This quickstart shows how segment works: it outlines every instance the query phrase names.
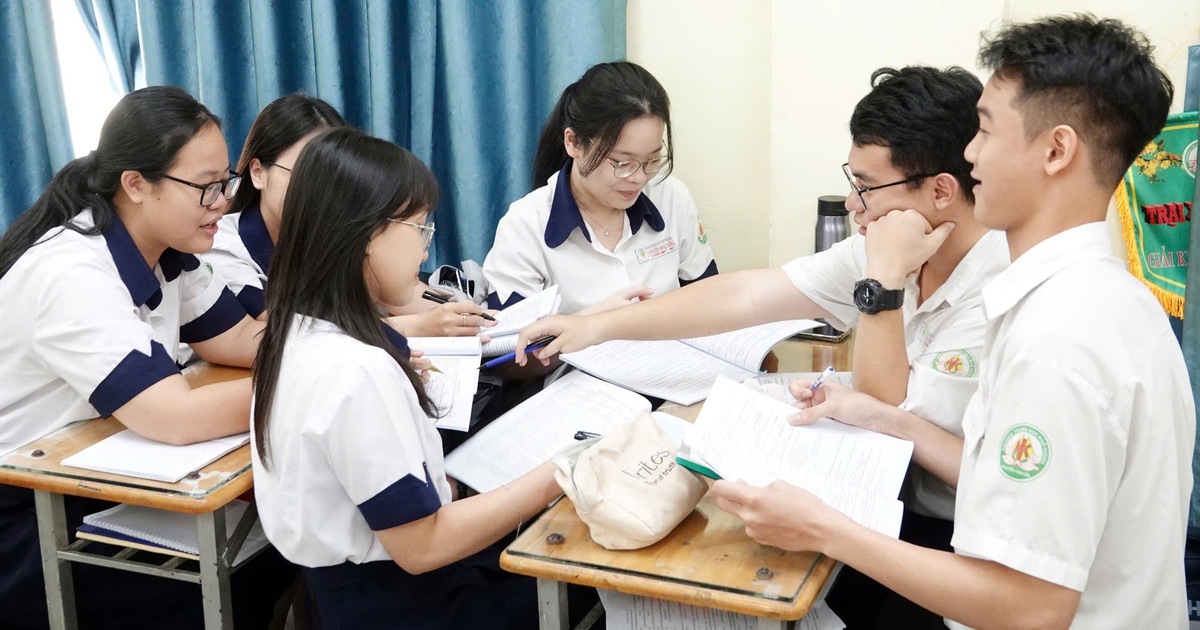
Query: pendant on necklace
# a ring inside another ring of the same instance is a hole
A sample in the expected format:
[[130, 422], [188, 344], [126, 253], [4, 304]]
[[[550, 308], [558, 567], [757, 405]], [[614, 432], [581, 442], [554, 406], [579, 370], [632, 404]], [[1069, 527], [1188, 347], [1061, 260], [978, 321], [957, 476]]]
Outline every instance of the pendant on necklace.
[[605, 236], [609, 236], [610, 234], [609, 229], [607, 228], [604, 229], [604, 234]]

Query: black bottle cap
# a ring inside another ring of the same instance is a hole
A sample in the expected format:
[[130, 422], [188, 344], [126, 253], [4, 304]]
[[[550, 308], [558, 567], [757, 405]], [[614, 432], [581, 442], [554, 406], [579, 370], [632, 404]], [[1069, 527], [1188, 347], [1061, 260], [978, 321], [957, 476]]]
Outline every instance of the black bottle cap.
[[818, 197], [818, 205], [817, 209], [818, 215], [825, 216], [847, 216], [848, 212], [845, 207], [846, 197], [841, 195], [827, 195]]

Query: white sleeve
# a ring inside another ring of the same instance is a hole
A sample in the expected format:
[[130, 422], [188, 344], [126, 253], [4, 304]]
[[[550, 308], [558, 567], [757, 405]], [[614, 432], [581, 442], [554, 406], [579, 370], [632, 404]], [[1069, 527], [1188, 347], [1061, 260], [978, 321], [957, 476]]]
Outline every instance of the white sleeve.
[[220, 275], [233, 293], [243, 304], [251, 317], [256, 317], [263, 311], [264, 277], [255, 263], [248, 259], [248, 253], [243, 257], [238, 254], [245, 251], [235, 227], [227, 230], [223, 224], [214, 240], [214, 247], [209, 251], [198, 256], [201, 260], [211, 265], [216, 273]]
[[331, 469], [372, 530], [379, 531], [415, 521], [435, 513], [441, 506], [441, 499], [428, 469], [415, 422], [431, 422], [427, 417], [414, 418], [404, 392], [412, 387], [394, 367], [384, 364], [392, 360], [381, 353], [382, 359], [377, 363], [361, 366], [355, 377], [347, 380], [347, 387], [331, 409], [324, 410], [332, 420], [325, 430], [324, 447]]
[[[1105, 526], [1110, 498], [1121, 482], [1126, 448], [1124, 432], [1112, 422], [1113, 403], [1072, 367], [1048, 359], [1044, 352], [1035, 359], [1026, 358], [1007, 362], [999, 371], [987, 395], [991, 408], [968, 417], [968, 425], [980, 420], [985, 424], [980, 430], [965, 425], [964, 459], [963, 480], [958, 491], [952, 545], [960, 552], [988, 559], [1029, 575], [1075, 590], [1083, 592]], [[973, 461], [965, 457], [979, 452]], [[1080, 357], [1076, 352], [1064, 356]]]
[[539, 226], [533, 221], [534, 213], [519, 213], [514, 202], [507, 214], [499, 221], [493, 246], [484, 261], [483, 272], [490, 291], [488, 298], [489, 307], [499, 309], [529, 297], [545, 289], [549, 284], [545, 255], [544, 226]]
[[717, 270], [711, 249], [708, 244], [708, 238], [699, 219], [697, 207], [689, 191], [683, 183], [673, 177], [669, 177], [660, 184], [664, 193], [663, 197], [664, 205], [670, 205], [672, 226], [680, 248], [678, 279], [684, 283], [717, 274]]
[[151, 325], [139, 317], [139, 310], [131, 303], [129, 290], [113, 270], [92, 256], [80, 256], [74, 263], [58, 265], [50, 270], [33, 306], [35, 313], [32, 343], [35, 353], [49, 371], [55, 374], [81, 395], [103, 416], [108, 416], [153, 384], [180, 371], [169, 353], [155, 338]]
[[855, 234], [837, 243], [827, 250], [810, 256], [797, 258], [785, 264], [782, 268], [797, 289], [827, 311], [838, 321], [830, 322], [837, 328], [844, 330], [856, 325], [859, 313], [853, 302], [853, 291], [855, 283], [864, 278], [866, 261], [865, 237]]
[[179, 279], [180, 285], [180, 341], [184, 343], [195, 343], [213, 338], [232, 328], [247, 316], [245, 308], [231, 292], [218, 272], [209, 264], [190, 254], [183, 254], [184, 266]]

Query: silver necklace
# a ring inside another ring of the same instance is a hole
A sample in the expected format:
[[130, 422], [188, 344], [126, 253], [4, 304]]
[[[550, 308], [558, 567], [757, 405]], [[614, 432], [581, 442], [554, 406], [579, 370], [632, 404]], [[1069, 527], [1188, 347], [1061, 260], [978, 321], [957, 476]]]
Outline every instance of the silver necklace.
[[620, 218], [623, 213], [618, 213], [613, 219], [608, 222], [608, 225], [601, 225], [599, 221], [597, 221], [593, 215], [581, 205], [579, 205], [580, 210], [584, 213], [586, 217], [590, 219], [597, 229], [602, 229], [604, 236], [610, 236], [610, 228], [616, 220]]

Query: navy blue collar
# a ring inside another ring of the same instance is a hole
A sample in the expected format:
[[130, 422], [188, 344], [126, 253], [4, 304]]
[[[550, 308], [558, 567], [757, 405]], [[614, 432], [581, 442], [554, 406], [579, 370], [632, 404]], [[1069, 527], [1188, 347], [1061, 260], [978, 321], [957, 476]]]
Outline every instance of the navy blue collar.
[[411, 356], [411, 352], [406, 337], [391, 326], [385, 322], [381, 322], [381, 327], [390, 342], [405, 356]]
[[[545, 244], [550, 248], [556, 248], [565, 242], [577, 226], [590, 244], [591, 238], [578, 205], [570, 190], [570, 176], [573, 160], [568, 159], [558, 174], [557, 183], [544, 236]], [[626, 211], [632, 233], [636, 234], [644, 222], [656, 232], [661, 232], [665, 227], [665, 222], [660, 212], [643, 192]]]
[[[162, 297], [160, 281], [139, 250], [119, 217], [114, 214], [113, 221], [103, 234], [108, 248], [122, 280], [129, 292], [135, 306], [140, 307], [147, 304], [152, 310], [158, 307]], [[192, 270], [198, 268], [199, 262], [195, 256], [168, 248], [162, 253], [157, 265], [162, 271], [165, 281], [170, 282], [177, 278], [183, 270]]]
[[241, 240], [252, 258], [265, 276], [273, 253], [274, 244], [271, 239], [261, 212], [260, 206], [256, 203], [243, 210], [238, 223], [238, 232]]

